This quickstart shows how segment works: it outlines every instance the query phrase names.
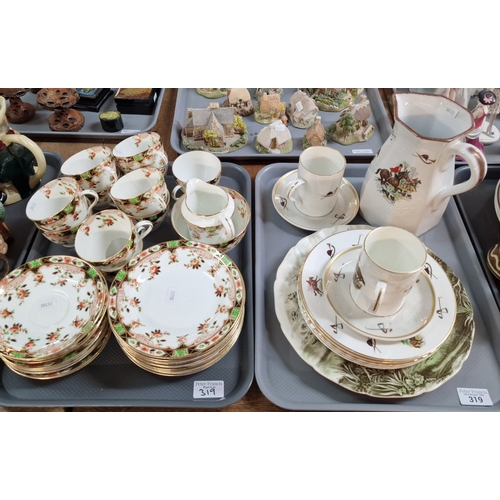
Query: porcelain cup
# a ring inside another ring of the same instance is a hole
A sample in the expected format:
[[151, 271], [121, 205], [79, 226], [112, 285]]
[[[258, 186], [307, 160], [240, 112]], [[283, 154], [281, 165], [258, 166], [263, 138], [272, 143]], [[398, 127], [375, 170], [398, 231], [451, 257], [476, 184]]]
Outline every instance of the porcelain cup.
[[235, 235], [235, 230], [232, 218], [235, 209], [234, 200], [225, 190], [218, 186], [209, 184], [199, 179], [191, 179], [187, 182], [186, 189], [186, 196], [181, 205], [181, 213], [186, 223], [191, 239], [195, 241], [212, 241], [217, 242], [231, 240]]
[[61, 165], [61, 173], [66, 176], [76, 179], [82, 189], [91, 189], [96, 191], [99, 196], [99, 200], [94, 209], [100, 209], [110, 205], [111, 201], [109, 195], [109, 191], [118, 178], [116, 163], [110, 148], [103, 146], [95, 146], [81, 151], [72, 156]]
[[346, 165], [346, 159], [340, 152], [335, 149], [324, 146], [314, 146], [307, 149], [300, 154], [296, 181], [288, 191], [287, 197], [294, 202], [297, 209], [307, 216], [320, 217], [329, 214], [334, 208], [337, 201], [338, 192], [344, 173]]
[[383, 226], [370, 231], [366, 236], [358, 260], [352, 281], [350, 285], [350, 293], [353, 300], [362, 310], [375, 316], [388, 316], [396, 313], [403, 305], [405, 298], [419, 278], [424, 267], [427, 257], [427, 249], [420, 239], [411, 233], [401, 228], [389, 226]]
[[89, 262], [102, 271], [107, 272], [113, 272], [120, 269], [134, 256], [142, 251], [143, 244], [142, 240], [151, 231], [153, 224], [149, 221], [142, 221], [135, 223], [124, 213], [116, 209], [108, 209], [95, 214], [85, 220], [76, 233], [75, 244], [75, 251], [79, 257]]
[[222, 167], [220, 159], [212, 153], [203, 151], [191, 151], [182, 154], [173, 161], [172, 168], [172, 172], [177, 184], [172, 191], [172, 196], [176, 201], [185, 193], [187, 181], [192, 178], [198, 178], [210, 184], [217, 185], [220, 180]]
[[134, 170], [121, 177], [112, 187], [110, 191], [110, 195], [116, 207], [132, 217], [141, 218], [152, 216], [156, 214], [165, 212], [168, 208], [170, 197], [162, 172], [154, 167], [148, 166]]
[[[89, 189], [82, 190], [77, 181], [70, 177], [61, 177], [53, 180], [43, 186], [33, 194], [26, 207], [26, 214], [29, 219], [34, 222], [40, 227], [48, 231], [68, 231], [80, 225], [88, 216], [92, 214], [92, 210], [99, 199], [97, 192]], [[91, 197], [91, 201], [87, 197]]]
[[154, 167], [162, 171], [163, 175], [167, 172], [168, 159], [166, 154], [159, 134], [155, 132], [144, 132], [127, 138], [115, 146], [113, 150], [113, 155], [117, 162], [118, 168], [125, 174], [142, 167], [149, 166]]

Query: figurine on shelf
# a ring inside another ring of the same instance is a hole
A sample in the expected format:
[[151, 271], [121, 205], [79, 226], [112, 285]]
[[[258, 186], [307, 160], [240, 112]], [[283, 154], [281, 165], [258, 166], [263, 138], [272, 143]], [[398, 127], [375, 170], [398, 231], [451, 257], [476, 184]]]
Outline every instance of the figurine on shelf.
[[298, 89], [291, 97], [286, 110], [287, 115], [292, 125], [297, 128], [307, 129], [314, 123], [319, 110], [312, 98], [302, 91]]
[[303, 141], [303, 149], [313, 146], [327, 146], [327, 139], [325, 134], [325, 130], [321, 122], [321, 116], [316, 116], [315, 122], [307, 130], [304, 136]]
[[284, 91], [283, 88], [256, 88], [254, 94], [254, 98], [259, 101], [263, 94], [272, 95], [277, 94], [282, 97]]
[[202, 150], [217, 153], [228, 153], [244, 147], [248, 141], [248, 132], [242, 118], [235, 113], [234, 108], [220, 108], [218, 102], [212, 102], [208, 108], [188, 108], [188, 115], [181, 133], [182, 144], [188, 150]]
[[259, 100], [258, 104], [255, 107], [254, 119], [261, 124], [268, 124], [281, 119], [281, 118], [285, 113], [286, 106], [285, 102], [281, 102], [279, 94], [271, 94], [263, 93]]
[[283, 116], [280, 120], [272, 123], [261, 130], [257, 136], [255, 142], [255, 146], [258, 152], [262, 154], [286, 154], [291, 152], [293, 148], [293, 143], [290, 132], [287, 126], [287, 117]]
[[10, 128], [6, 118], [6, 111], [7, 107], [5, 98], [0, 96], [0, 191], [2, 195], [1, 202], [5, 205], [9, 205], [28, 197], [37, 186], [46, 170], [46, 159], [40, 147], [27, 137], [18, 133]]
[[491, 104], [488, 110], [488, 121], [484, 123], [482, 133], [480, 139], [483, 144], [488, 144], [496, 142], [500, 137], [500, 132], [498, 128], [494, 125], [495, 120], [498, 115], [500, 111], [500, 89], [495, 88], [490, 89], [495, 95], [495, 102]]
[[76, 88], [42, 88], [37, 94], [36, 101], [41, 107], [55, 112], [48, 117], [48, 124], [51, 130], [57, 132], [74, 132], [78, 131], [84, 126], [85, 120], [84, 115], [72, 107], [79, 101], [80, 96]]
[[245, 88], [232, 88], [227, 90], [227, 98], [224, 102], [222, 107], [230, 107], [234, 108], [236, 114], [243, 117], [251, 115], [254, 111], [254, 107], [249, 91]]
[[362, 88], [302, 88], [301, 90], [314, 100], [320, 111], [338, 112], [343, 110], [351, 104], [363, 90]]
[[35, 108], [32, 104], [25, 102], [20, 99], [31, 89], [27, 88], [0, 88], [0, 95], [9, 100], [10, 105], [7, 109], [6, 114], [8, 121], [15, 124], [22, 124], [31, 120], [34, 116], [36, 112]]
[[363, 93], [360, 99], [359, 103], [351, 103], [348, 108], [342, 112], [339, 119], [327, 129], [328, 136], [334, 141], [343, 145], [349, 145], [360, 142], [364, 142], [368, 140], [374, 135], [375, 127], [367, 121], [371, 116], [371, 109], [369, 101]]
[[214, 99], [223, 97], [227, 95], [227, 88], [197, 88], [195, 89], [198, 94], [202, 96], [210, 99]]
[[481, 134], [483, 129], [485, 120], [491, 105], [495, 104], [496, 100], [495, 94], [490, 90], [482, 90], [478, 95], [478, 101], [477, 105], [472, 112], [474, 119], [474, 129], [466, 138], [466, 142], [475, 146], [483, 152], [484, 146], [480, 139]]

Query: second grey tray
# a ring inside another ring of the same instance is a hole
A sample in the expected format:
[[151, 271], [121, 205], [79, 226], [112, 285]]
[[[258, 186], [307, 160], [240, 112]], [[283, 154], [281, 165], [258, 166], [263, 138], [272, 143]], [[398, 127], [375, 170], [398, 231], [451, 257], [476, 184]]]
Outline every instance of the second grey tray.
[[[74, 374], [54, 380], [41, 381], [24, 378], [15, 374], [0, 362], [0, 406], [19, 407], [124, 407], [213, 408], [226, 407], [236, 402], [246, 394], [253, 380], [254, 368], [252, 257], [252, 229], [250, 226], [241, 243], [228, 253], [239, 268], [244, 278], [247, 293], [245, 318], [242, 331], [236, 343], [222, 359], [202, 372], [182, 377], [165, 377], [153, 374], [139, 368], [126, 357], [113, 336], [103, 351], [92, 363]], [[221, 184], [240, 192], [251, 205], [251, 183], [249, 174], [240, 166], [223, 162]], [[213, 399], [193, 399], [193, 386], [195, 381], [224, 381], [224, 397]], [[74, 253], [74, 249], [69, 249], [53, 244], [38, 234], [27, 257], [27, 261], [46, 255]], [[168, 216], [159, 228], [144, 239], [144, 249], [159, 242], [179, 239], [178, 235], [174, 232]], [[167, 182], [170, 192], [174, 186], [173, 175], [167, 175]]]
[[[279, 163], [264, 167], [256, 176], [255, 186], [255, 373], [257, 382], [264, 395], [275, 404], [283, 408], [295, 410], [342, 411], [472, 411], [500, 411], [500, 342], [497, 337], [500, 314], [485, 278], [454, 200], [451, 200], [440, 224], [420, 237], [422, 241], [452, 268], [465, 287], [474, 310], [475, 334], [470, 354], [459, 372], [436, 390], [414, 397], [395, 399], [376, 398], [351, 392], [323, 377], [303, 360], [292, 347], [283, 333], [275, 313], [273, 288], [277, 270], [287, 253], [297, 242], [312, 233], [288, 224], [275, 210], [272, 200], [272, 190], [275, 182], [283, 175], [298, 166], [289, 164]], [[493, 407], [461, 406], [456, 388], [476, 388], [487, 389], [493, 402]], [[359, 192], [366, 170], [366, 165], [348, 164], [345, 176]], [[351, 224], [366, 224], [359, 214]]]

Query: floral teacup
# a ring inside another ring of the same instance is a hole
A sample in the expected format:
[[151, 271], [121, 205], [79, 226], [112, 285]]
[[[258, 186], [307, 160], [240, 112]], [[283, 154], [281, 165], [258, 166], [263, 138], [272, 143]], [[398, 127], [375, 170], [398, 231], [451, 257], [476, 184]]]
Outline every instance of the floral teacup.
[[154, 132], [145, 132], [127, 138], [116, 145], [112, 152], [117, 162], [118, 168], [125, 174], [142, 167], [151, 166], [161, 170], [164, 176], [168, 163], [168, 159], [163, 147], [161, 139], [158, 133]]

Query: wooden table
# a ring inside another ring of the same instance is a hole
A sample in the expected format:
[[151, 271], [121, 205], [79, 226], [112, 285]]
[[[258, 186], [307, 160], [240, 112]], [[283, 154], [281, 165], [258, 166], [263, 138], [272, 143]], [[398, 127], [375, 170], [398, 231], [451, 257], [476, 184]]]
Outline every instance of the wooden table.
[[[270, 402], [261, 392], [255, 380], [254, 380], [248, 392], [241, 400], [227, 408], [217, 409], [179, 409], [157, 408], [98, 407], [94, 408], [87, 407], [83, 408], [4, 408], [3, 411], [62, 411], [69, 410], [81, 412], [110, 411], [178, 411], [243, 412], [255, 412], [287, 411]], [[163, 101], [157, 121], [152, 130], [159, 133], [169, 160], [172, 161], [180, 155], [170, 146], [170, 140], [176, 101], [177, 89], [165, 89]], [[35, 140], [43, 151], [58, 153], [64, 161], [74, 154], [89, 147], [96, 145], [96, 141], [88, 140], [66, 139], [62, 138], [58, 141], [39, 139]], [[237, 162], [246, 169], [252, 178], [252, 192], [255, 177], [259, 170], [269, 163], [253, 161]], [[391, 102], [392, 89], [379, 89], [385, 108], [392, 121]], [[112, 149], [121, 139], [112, 137], [99, 143]]]

